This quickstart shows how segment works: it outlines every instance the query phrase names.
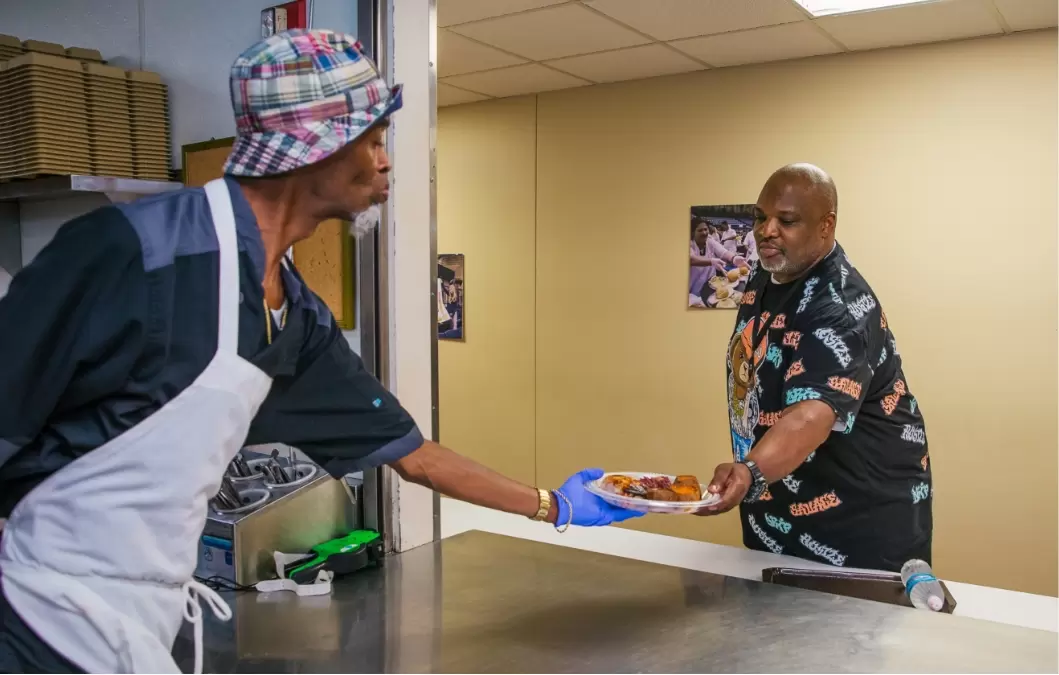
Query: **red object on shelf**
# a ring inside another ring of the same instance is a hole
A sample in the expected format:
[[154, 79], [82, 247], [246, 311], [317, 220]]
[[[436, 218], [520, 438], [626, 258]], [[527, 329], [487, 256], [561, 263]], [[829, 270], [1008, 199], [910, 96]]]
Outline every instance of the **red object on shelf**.
[[303, 29], [307, 28], [307, 0], [296, 0], [277, 6], [286, 10], [287, 14], [287, 30], [299, 28]]

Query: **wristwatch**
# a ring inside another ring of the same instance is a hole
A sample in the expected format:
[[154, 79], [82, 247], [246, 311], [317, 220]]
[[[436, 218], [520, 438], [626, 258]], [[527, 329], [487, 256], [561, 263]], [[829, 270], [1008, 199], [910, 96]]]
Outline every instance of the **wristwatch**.
[[752, 477], [752, 483], [743, 501], [747, 503], [752, 503], [758, 501], [766, 491], [768, 484], [763, 474], [757, 464], [751, 460], [745, 460], [740, 463], [747, 467]]
[[552, 505], [552, 496], [549, 491], [541, 489], [537, 489], [539, 501], [538, 511], [535, 515], [530, 517], [530, 519], [538, 522], [546, 520], [547, 517]]

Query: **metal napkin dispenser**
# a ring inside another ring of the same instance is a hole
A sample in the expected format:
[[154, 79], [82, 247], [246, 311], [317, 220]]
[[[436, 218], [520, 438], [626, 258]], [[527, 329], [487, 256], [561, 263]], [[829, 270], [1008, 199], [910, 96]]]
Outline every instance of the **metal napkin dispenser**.
[[272, 458], [261, 450], [271, 450], [273, 446], [242, 449], [241, 454], [242, 465], [251, 467], [250, 476], [227, 475], [240, 498], [239, 508], [226, 508], [217, 499], [211, 500], [206, 524], [200, 540], [195, 576], [206, 579], [218, 577], [244, 587], [276, 576], [273, 552], [278, 551], [290, 553], [308, 552], [313, 546], [360, 528], [362, 489], [360, 481], [350, 478], [336, 480], [315, 463], [304, 459], [299, 460], [291, 453], [275, 458], [287, 477], [286, 483], [275, 480], [274, 465], [271, 474], [264, 467]]

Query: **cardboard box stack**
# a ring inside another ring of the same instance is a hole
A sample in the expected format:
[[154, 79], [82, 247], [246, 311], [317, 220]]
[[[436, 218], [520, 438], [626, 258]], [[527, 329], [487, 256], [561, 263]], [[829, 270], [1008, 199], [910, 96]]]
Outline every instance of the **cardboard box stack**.
[[133, 149], [130, 104], [125, 71], [119, 68], [93, 63], [83, 63], [86, 82], [88, 125], [92, 163], [92, 174], [100, 176], [129, 177], [134, 175]]
[[25, 51], [20, 40], [16, 37], [0, 34], [0, 63], [21, 55]]
[[156, 73], [132, 70], [127, 72], [127, 78], [132, 128], [134, 176], [141, 179], [168, 180], [170, 161], [170, 126], [167, 87]]
[[129, 71], [106, 65], [100, 51], [33, 40], [21, 42], [15, 37], [0, 35], [0, 181], [51, 175], [80, 174], [170, 181], [170, 129], [167, 88], [157, 74], [144, 71]]
[[64, 57], [66, 56], [66, 50], [61, 44], [35, 40], [27, 40], [22, 43], [25, 51]]
[[66, 48], [66, 56], [83, 62], [94, 63], [104, 63], [101, 53], [97, 50], [76, 47]]
[[46, 175], [91, 174], [91, 153], [89, 143], [88, 115], [84, 76], [79, 61], [45, 54], [29, 52], [0, 64], [0, 180]]

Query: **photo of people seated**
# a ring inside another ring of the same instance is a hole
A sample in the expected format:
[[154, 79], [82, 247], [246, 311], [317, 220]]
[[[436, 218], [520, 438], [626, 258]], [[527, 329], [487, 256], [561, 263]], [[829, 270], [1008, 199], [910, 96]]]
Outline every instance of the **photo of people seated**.
[[456, 255], [440, 255], [438, 266], [438, 339], [459, 340], [464, 339], [464, 257], [461, 253]]
[[725, 205], [721, 206], [695, 206], [691, 208], [688, 306], [694, 308], [711, 308], [734, 309], [740, 303], [752, 267], [757, 260], [757, 250], [753, 235], [753, 205]]

